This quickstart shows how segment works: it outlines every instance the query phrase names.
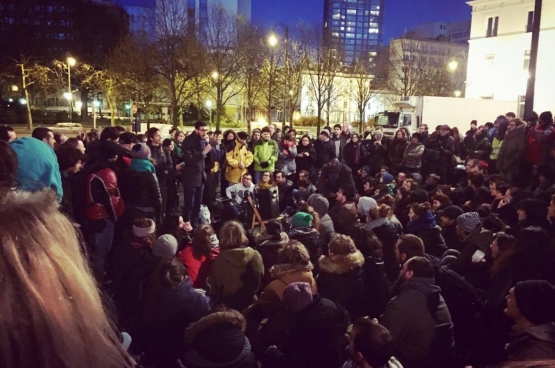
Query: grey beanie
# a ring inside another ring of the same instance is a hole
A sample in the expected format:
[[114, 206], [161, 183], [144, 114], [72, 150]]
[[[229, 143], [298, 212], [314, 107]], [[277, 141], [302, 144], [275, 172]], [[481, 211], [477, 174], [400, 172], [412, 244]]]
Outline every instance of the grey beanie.
[[461, 215], [457, 218], [457, 224], [461, 229], [462, 230], [467, 233], [470, 233], [476, 229], [481, 224], [479, 214], [476, 212], [469, 212]]
[[174, 257], [177, 251], [178, 245], [178, 241], [173, 235], [167, 234], [159, 237], [155, 242], [152, 252], [155, 256], [169, 260], [170, 260]]
[[313, 194], [308, 198], [307, 202], [318, 214], [320, 218], [320, 219], [327, 214], [327, 213], [329, 209], [329, 202], [326, 198], [319, 194]]

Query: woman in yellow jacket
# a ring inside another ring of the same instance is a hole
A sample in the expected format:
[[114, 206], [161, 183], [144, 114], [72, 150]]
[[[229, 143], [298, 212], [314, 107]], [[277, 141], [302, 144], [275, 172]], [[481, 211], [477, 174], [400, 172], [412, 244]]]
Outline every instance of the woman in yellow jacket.
[[232, 184], [236, 184], [240, 182], [243, 175], [248, 172], [248, 168], [253, 162], [253, 154], [248, 149], [246, 143], [248, 136], [246, 132], [239, 132], [233, 146], [226, 154], [226, 162], [227, 164], [225, 174], [225, 179]]

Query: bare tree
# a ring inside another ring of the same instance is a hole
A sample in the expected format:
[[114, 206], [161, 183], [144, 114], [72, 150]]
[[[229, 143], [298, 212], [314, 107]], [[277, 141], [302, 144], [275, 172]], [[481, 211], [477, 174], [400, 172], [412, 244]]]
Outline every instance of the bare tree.
[[239, 81], [241, 74], [241, 53], [237, 51], [238, 44], [239, 18], [229, 13], [224, 7], [218, 5], [210, 8], [208, 23], [206, 27], [202, 38], [205, 40], [207, 48], [207, 59], [209, 67], [213, 69], [210, 72], [214, 86], [215, 86], [214, 95], [216, 103], [216, 130], [220, 130], [221, 117], [224, 107], [228, 101], [239, 94], [242, 89]]
[[269, 47], [266, 49], [267, 53], [265, 59], [264, 59], [260, 70], [260, 74], [262, 85], [261, 98], [261, 102], [267, 112], [267, 118], [268, 122], [272, 122], [272, 112], [278, 100], [279, 94], [280, 74], [278, 71], [280, 54], [271, 48]]
[[377, 93], [373, 88], [372, 82], [372, 78], [368, 71], [362, 63], [358, 61], [355, 61], [352, 71], [352, 75], [350, 79], [349, 91], [350, 99], [355, 102], [358, 111], [359, 119], [359, 131], [362, 132], [363, 125], [365, 121], [365, 112], [369, 102]]
[[123, 97], [127, 81], [119, 78], [115, 72], [109, 69], [95, 69], [91, 66], [86, 64], [81, 64], [80, 69], [84, 76], [83, 81], [83, 85], [90, 90], [99, 90], [102, 94], [109, 107], [111, 116], [111, 127], [116, 125], [117, 106], [125, 99]]

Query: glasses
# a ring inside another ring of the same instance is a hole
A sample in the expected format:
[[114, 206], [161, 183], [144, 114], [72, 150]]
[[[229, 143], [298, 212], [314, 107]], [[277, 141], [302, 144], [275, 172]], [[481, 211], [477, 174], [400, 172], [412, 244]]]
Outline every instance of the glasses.
[[270, 177], [270, 175], [268, 174], [264, 174], [263, 177]]

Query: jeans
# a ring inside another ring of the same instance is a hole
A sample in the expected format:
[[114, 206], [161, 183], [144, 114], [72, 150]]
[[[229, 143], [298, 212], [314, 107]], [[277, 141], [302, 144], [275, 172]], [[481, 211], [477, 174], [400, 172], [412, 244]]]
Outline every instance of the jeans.
[[107, 218], [104, 230], [98, 233], [93, 233], [94, 245], [91, 253], [92, 265], [94, 273], [98, 280], [102, 280], [102, 276], [104, 275], [104, 267], [106, 258], [111, 249], [114, 236], [115, 224], [114, 220]]
[[182, 214], [184, 222], [190, 222], [193, 227], [197, 226], [199, 224], [199, 220], [200, 206], [202, 201], [204, 185], [197, 187], [184, 186], [183, 187], [184, 205]]
[[255, 184], [259, 183], [262, 179], [263, 172], [259, 171], [255, 171], [254, 174], [254, 182]]

